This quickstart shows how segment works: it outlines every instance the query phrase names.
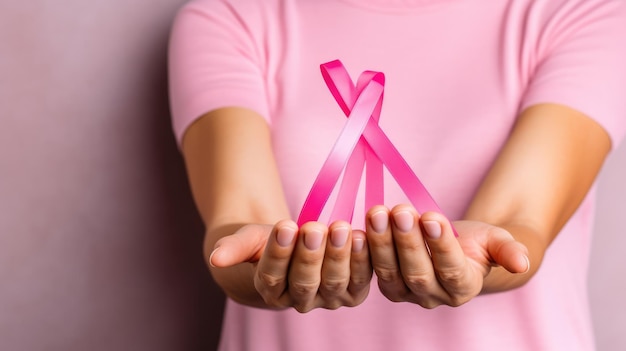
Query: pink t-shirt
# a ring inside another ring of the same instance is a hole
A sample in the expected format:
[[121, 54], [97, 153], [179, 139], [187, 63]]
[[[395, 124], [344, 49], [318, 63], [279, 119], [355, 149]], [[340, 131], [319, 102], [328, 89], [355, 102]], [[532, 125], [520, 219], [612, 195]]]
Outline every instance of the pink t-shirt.
[[[560, 103], [579, 110], [599, 122], [609, 133], [615, 146], [621, 139], [626, 125], [626, 5], [617, 0], [510, 0], [506, 1], [460, 0], [196, 0], [184, 7], [174, 23], [170, 54], [171, 100], [175, 132], [180, 141], [188, 125], [209, 110], [229, 106], [247, 107], [260, 113], [271, 125], [273, 145], [291, 213], [295, 219], [314, 180], [346, 119], [329, 93], [319, 73], [319, 64], [340, 58], [355, 79], [364, 70], [384, 71], [387, 81], [380, 125], [451, 219], [459, 218], [507, 137], [521, 109], [542, 102]], [[333, 311], [317, 310], [303, 315], [291, 309], [279, 312], [250, 308], [228, 300], [220, 350], [483, 350], [592, 350], [594, 343], [587, 299], [586, 277], [593, 216], [593, 190], [549, 249], [540, 270], [526, 286], [510, 292], [481, 296], [458, 308], [441, 307], [430, 311], [413, 304], [390, 302], [381, 295], [374, 282], [369, 298], [361, 306]], [[408, 202], [391, 177], [386, 177], [385, 200], [387, 206]], [[358, 207], [353, 225], [362, 227], [363, 209]]]

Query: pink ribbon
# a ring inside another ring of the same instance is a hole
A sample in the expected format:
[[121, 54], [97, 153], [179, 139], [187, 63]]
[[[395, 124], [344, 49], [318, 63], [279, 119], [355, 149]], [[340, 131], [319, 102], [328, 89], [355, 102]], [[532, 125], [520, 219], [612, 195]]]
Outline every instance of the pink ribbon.
[[298, 219], [298, 226], [310, 221], [317, 221], [344, 169], [344, 176], [338, 192], [336, 203], [330, 216], [329, 224], [339, 219], [351, 222], [359, 186], [364, 167], [366, 167], [365, 202], [366, 210], [378, 204], [384, 204], [383, 165], [387, 168], [409, 200], [419, 213], [431, 211], [443, 213], [421, 182], [378, 124], [382, 106], [385, 78], [382, 72], [365, 71], [361, 74], [355, 86], [345, 68], [340, 61], [336, 60], [321, 65], [322, 76], [332, 95], [348, 119], [330, 153], [322, 167], [306, 199]]

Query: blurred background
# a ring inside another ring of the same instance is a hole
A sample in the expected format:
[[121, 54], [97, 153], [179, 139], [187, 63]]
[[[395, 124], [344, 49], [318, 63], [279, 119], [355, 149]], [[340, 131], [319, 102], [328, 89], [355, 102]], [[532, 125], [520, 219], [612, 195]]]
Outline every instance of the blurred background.
[[[1, 0], [0, 5], [0, 351], [109, 351], [113, 350], [154, 351], [215, 350], [219, 332], [224, 297], [212, 282], [202, 259], [202, 227], [192, 203], [182, 162], [171, 131], [167, 97], [166, 52], [169, 28], [175, 12], [186, 0], [65, 0]], [[626, 308], [622, 293], [626, 287], [626, 256], [621, 253], [626, 241], [620, 222], [626, 197], [626, 146], [613, 153], [602, 173], [598, 186], [599, 204], [589, 288], [599, 350], [626, 350], [623, 327], [626, 323]]]

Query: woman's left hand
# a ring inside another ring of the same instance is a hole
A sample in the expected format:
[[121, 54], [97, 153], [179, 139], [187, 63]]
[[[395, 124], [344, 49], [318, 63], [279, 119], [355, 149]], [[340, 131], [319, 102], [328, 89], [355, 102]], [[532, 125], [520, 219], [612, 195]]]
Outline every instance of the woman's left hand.
[[528, 251], [524, 245], [516, 241], [509, 232], [501, 228], [477, 221], [460, 221], [453, 223], [460, 237], [455, 237], [451, 225], [443, 215], [431, 211], [420, 216], [412, 206], [400, 205], [390, 210], [382, 206], [377, 206], [368, 211], [366, 232], [372, 264], [377, 277], [380, 290], [389, 300], [396, 302], [412, 302], [426, 308], [433, 308], [441, 305], [460, 306], [476, 296], [482, 291], [484, 279], [494, 266], [500, 266], [512, 273], [525, 273], [529, 270]]

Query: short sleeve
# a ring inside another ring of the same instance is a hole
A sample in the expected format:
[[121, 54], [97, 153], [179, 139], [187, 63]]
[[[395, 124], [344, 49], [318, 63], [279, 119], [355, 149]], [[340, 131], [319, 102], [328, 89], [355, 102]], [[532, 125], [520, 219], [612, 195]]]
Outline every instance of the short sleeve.
[[[181, 8], [175, 18], [170, 36], [168, 60], [170, 105], [175, 136], [180, 144], [186, 130], [196, 119], [213, 110], [225, 107], [241, 107], [253, 110], [267, 118], [268, 112], [263, 73], [259, 58], [262, 54], [253, 36], [254, 29], [243, 19], [235, 7], [225, 1], [200, 1], [190, 1]], [[246, 0], [241, 2], [245, 6], [256, 2]]]
[[598, 122], [609, 133], [614, 148], [620, 143], [626, 130], [626, 4], [622, 1], [595, 1], [570, 1], [547, 21], [545, 33], [547, 45], [543, 45], [545, 51], [539, 54], [540, 60], [533, 73], [521, 104], [522, 109], [538, 103], [556, 103], [565, 105], [581, 112]]

